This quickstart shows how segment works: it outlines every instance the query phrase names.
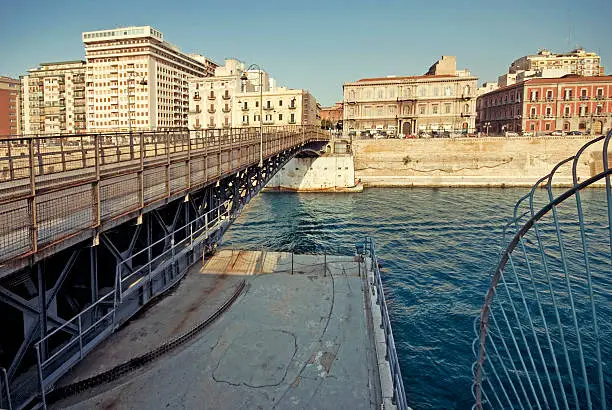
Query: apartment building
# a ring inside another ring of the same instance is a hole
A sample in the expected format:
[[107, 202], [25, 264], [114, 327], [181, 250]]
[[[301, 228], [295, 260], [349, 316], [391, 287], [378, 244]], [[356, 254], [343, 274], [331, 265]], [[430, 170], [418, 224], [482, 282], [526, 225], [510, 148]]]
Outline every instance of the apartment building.
[[544, 49], [533, 55], [529, 55], [521, 57], [512, 62], [509, 68], [509, 73], [514, 74], [523, 71], [533, 71], [538, 72], [547, 69], [553, 69], [562, 70], [569, 74], [575, 74], [581, 76], [598, 76], [603, 75], [603, 67], [600, 66], [601, 60], [600, 56], [593, 52], [588, 52], [581, 48], [577, 48], [567, 53], [554, 53], [548, 50]]
[[19, 133], [19, 95], [20, 93], [19, 80], [3, 76], [0, 76], [0, 136], [15, 135]]
[[345, 83], [343, 87], [344, 93], [343, 125], [346, 132], [355, 133], [362, 131], [384, 131], [390, 134], [418, 134], [442, 131], [467, 133], [475, 130], [475, 106], [478, 77], [471, 76], [468, 70], [457, 70], [455, 56], [444, 56], [434, 64], [425, 75], [415, 76], [368, 78], [361, 79], [355, 82]]
[[42, 63], [39, 67], [29, 70], [29, 74], [21, 77], [20, 129], [22, 134], [51, 134], [78, 133], [86, 131], [85, 80], [85, 61], [77, 60], [73, 61]]
[[327, 107], [320, 107], [320, 114], [321, 120], [329, 123], [334, 127], [338, 122], [343, 120], [343, 102], [336, 102], [333, 106]]
[[529, 132], [536, 134], [549, 134], [556, 130], [565, 132], [580, 131], [598, 135], [612, 128], [612, 76], [582, 76], [568, 75], [561, 78], [534, 78], [496, 90], [479, 97], [477, 118], [479, 131], [494, 133], [503, 133], [504, 131]]
[[203, 56], [183, 53], [178, 47], [164, 40], [163, 33], [150, 26], [138, 26], [88, 32], [82, 33], [87, 65], [86, 73], [87, 113], [87, 129], [94, 132], [117, 131], [143, 131], [182, 128], [188, 126], [189, 95], [189, 80], [213, 75], [217, 64]]
[[[235, 59], [226, 59], [224, 65], [216, 68], [214, 77], [192, 79], [189, 83], [189, 129], [244, 127], [258, 127], [261, 119], [263, 125], [269, 126], [276, 125], [309, 124], [316, 124], [316, 101], [308, 91], [275, 86], [275, 82], [265, 71], [253, 70], [245, 71], [245, 64]], [[263, 103], [260, 110], [260, 99]]]

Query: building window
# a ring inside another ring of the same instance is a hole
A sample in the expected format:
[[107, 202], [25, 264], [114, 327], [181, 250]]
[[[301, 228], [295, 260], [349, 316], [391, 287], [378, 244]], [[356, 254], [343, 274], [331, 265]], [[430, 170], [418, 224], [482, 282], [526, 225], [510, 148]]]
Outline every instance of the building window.
[[596, 109], [595, 114], [600, 115], [602, 114], [602, 107], [603, 109], [602, 105], [597, 105]]
[[419, 95], [422, 97], [426, 96], [425, 95], [425, 88], [423, 87], [419, 87]]
[[444, 89], [444, 95], [447, 96], [451, 96], [451, 88], [450, 86], [446, 86]]
[[434, 87], [433, 92], [434, 96], [437, 96], [435, 97], [439, 96], [439, 91], [438, 87]]
[[586, 105], [581, 105], [580, 108], [580, 116], [586, 116], [588, 113], [588, 109]]
[[598, 88], [596, 92], [596, 98], [598, 99], [602, 99], [603, 97], [603, 90], [602, 88]]
[[564, 99], [567, 100], [571, 100], [572, 98], [572, 90], [570, 89], [565, 89], [565, 94]]
[[565, 106], [564, 109], [564, 116], [569, 117], [570, 115], [570, 106]]
[[283, 117], [283, 115], [281, 114], [279, 114], [279, 119], [278, 117], [279, 121], [282, 121]]
[[292, 113], [290, 115], [290, 122], [293, 123], [295, 122], [295, 115], [296, 114]]
[[552, 117], [552, 108], [550, 107], [546, 107], [546, 111], [545, 111], [547, 119], [548, 118]]
[[451, 112], [451, 104], [447, 103], [447, 105], [446, 103], [444, 107], [444, 111], [447, 115], [448, 114]]
[[547, 102], [548, 101], [552, 101], [553, 99], [553, 94], [552, 90], [547, 90], [546, 95]]
[[585, 89], [581, 89], [581, 98], [582, 100], [586, 100], [587, 98], [587, 90]]
[[535, 125], [534, 124], [530, 124], [530, 130], [533, 131], [535, 130]]
[[538, 91], [531, 91], [531, 95], [530, 100], [533, 101], [537, 101], [538, 99]]
[[279, 100], [279, 107], [282, 107], [283, 103], [283, 101], [281, 100]]
[[438, 105], [432, 105], [432, 114], [438, 114]]
[[550, 123], [546, 123], [545, 126], [545, 130], [548, 131], [550, 130]]
[[535, 118], [536, 116], [536, 109], [535, 107], [531, 107], [530, 112], [530, 116], [531, 118]]
[[420, 105], [419, 107], [419, 111], [421, 115], [425, 114], [426, 112], [426, 106], [424, 105]]
[[259, 107], [259, 101], [257, 101], [256, 100], [255, 105], [256, 108]]

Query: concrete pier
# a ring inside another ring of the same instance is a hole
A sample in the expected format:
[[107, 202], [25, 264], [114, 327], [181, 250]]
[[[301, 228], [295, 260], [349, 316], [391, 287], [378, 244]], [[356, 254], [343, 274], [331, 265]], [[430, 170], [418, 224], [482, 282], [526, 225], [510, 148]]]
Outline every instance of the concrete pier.
[[80, 409], [99, 408], [209, 408], [213, 409], [258, 408], [327, 408], [376, 409], [393, 407], [389, 395], [388, 375], [380, 336], [377, 332], [376, 304], [371, 301], [372, 290], [364, 262], [356, 257], [241, 251], [224, 249], [200, 266], [195, 266], [178, 288], [112, 336], [60, 381], [59, 385], [66, 385], [89, 378], [139, 355], [204, 320], [217, 309], [244, 278], [246, 285], [237, 300], [215, 321], [186, 343], [117, 379], [54, 403], [55, 407]]

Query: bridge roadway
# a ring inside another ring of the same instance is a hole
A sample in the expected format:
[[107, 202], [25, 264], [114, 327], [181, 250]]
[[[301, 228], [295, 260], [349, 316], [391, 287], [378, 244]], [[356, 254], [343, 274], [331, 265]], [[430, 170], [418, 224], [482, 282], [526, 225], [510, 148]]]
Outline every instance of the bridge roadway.
[[181, 197], [258, 164], [262, 144], [264, 162], [278, 154], [313, 141], [329, 139], [317, 127], [299, 126], [265, 127], [261, 142], [258, 128], [221, 129], [194, 131], [116, 134], [73, 135], [0, 140], [0, 278], [80, 242], [89, 239], [96, 243], [99, 234]]

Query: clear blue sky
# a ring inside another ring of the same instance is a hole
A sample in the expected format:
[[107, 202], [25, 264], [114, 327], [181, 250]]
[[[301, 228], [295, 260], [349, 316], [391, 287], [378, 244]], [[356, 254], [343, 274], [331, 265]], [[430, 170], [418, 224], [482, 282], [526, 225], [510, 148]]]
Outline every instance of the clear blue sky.
[[601, 55], [607, 73], [612, 73], [612, 32], [607, 20], [612, 14], [612, 0], [557, 0], [515, 0], [500, 2], [488, 0], [388, 1], [324, 1], [316, 0], [290, 1], [192, 0], [106, 1], [100, 0], [14, 1], [2, 0], [0, 27], [0, 75], [18, 76], [41, 62], [81, 59], [84, 55], [80, 32], [133, 25], [151, 25], [162, 31], [166, 39], [187, 52], [199, 52], [220, 63], [227, 57], [236, 57], [248, 63], [258, 63], [283, 85], [310, 90], [323, 106], [341, 100], [342, 83], [365, 77], [422, 74], [441, 55], [457, 55], [458, 68], [468, 68], [480, 78], [478, 83], [495, 80], [505, 72], [513, 59], [545, 48], [562, 52], [578, 44]]

